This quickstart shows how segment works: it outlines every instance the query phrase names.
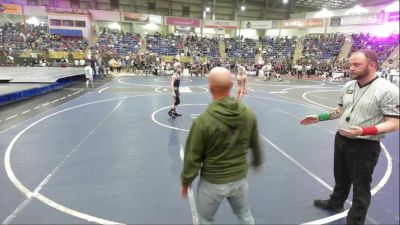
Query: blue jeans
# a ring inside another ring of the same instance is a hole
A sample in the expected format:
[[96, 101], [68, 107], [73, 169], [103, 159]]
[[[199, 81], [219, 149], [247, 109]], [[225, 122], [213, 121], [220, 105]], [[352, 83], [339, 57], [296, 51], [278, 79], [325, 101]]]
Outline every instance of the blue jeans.
[[197, 189], [196, 200], [196, 206], [198, 214], [199, 224], [212, 224], [214, 221], [214, 217], [220, 205], [224, 199], [226, 197], [231, 207], [233, 212], [239, 220], [239, 224], [254, 224], [254, 219], [251, 213], [248, 202], [248, 186], [247, 179], [245, 178], [241, 180], [225, 184], [213, 184], [208, 182], [201, 178], [200, 178]]

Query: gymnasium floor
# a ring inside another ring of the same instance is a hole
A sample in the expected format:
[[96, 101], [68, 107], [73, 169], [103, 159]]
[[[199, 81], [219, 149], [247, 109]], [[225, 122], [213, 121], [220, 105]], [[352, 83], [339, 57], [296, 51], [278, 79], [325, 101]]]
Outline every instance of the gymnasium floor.
[[[0, 109], [0, 153], [3, 157], [0, 173], [0, 222], [7, 224], [89, 224], [96, 223], [109, 224], [113, 223], [134, 224], [190, 224], [197, 219], [191, 195], [188, 200], [179, 199], [179, 177], [182, 166], [182, 152], [192, 121], [204, 111], [211, 98], [207, 88], [207, 79], [202, 77], [184, 77], [181, 83], [182, 102], [178, 109], [184, 116], [172, 119], [166, 114], [172, 102], [169, 89], [169, 77], [120, 76], [94, 89], [75, 87], [54, 94], [50, 94]], [[335, 107], [340, 89], [344, 83], [321, 81], [286, 79], [282, 82], [272, 81], [266, 82], [256, 78], [250, 78], [249, 92], [243, 102], [257, 114], [261, 142], [265, 151], [266, 161], [262, 172], [257, 174], [251, 170], [248, 177], [250, 188], [250, 204], [256, 224], [344, 224], [345, 213], [335, 214], [313, 207], [313, 199], [327, 198], [334, 184], [333, 175], [333, 143], [338, 121], [330, 121], [310, 126], [303, 126], [298, 123], [304, 115], [313, 114]], [[391, 133], [382, 141], [382, 151], [375, 172], [372, 186], [373, 199], [368, 215], [367, 224], [399, 224], [399, 133]], [[216, 215], [216, 223], [229, 224], [238, 223], [225, 201]], [[59, 101], [61, 95], [71, 96]], [[20, 116], [9, 119], [14, 114]]]

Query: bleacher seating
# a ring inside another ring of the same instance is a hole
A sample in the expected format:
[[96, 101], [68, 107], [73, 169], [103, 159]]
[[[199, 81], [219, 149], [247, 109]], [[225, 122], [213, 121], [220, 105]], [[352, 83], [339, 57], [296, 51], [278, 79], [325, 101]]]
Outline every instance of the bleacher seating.
[[119, 55], [123, 56], [127, 55], [131, 53], [137, 53], [140, 46], [140, 34], [134, 34], [130, 33], [122, 34], [116, 31], [104, 30], [100, 35], [96, 43], [94, 43], [92, 50], [95, 51], [111, 53], [115, 52], [115, 51], [119, 53]]
[[263, 50], [263, 57], [267, 59], [269, 61], [274, 62], [279, 58], [284, 58], [289, 59], [292, 57], [295, 50], [296, 43], [296, 39], [294, 36], [290, 38], [286, 36], [287, 37], [270, 37], [266, 36], [261, 38], [261, 42]]
[[166, 37], [162, 37], [164, 36], [158, 34], [154, 35], [148, 35], [146, 36], [147, 44], [147, 50], [151, 53], [157, 53], [161, 55], [175, 55], [183, 53], [184, 49], [183, 37], [181, 36], [172, 36], [170, 35]]
[[32, 25], [28, 24], [16, 23], [17, 24], [9, 23], [5, 23], [0, 26], [0, 52], [7, 52], [7, 54], [17, 55], [24, 50], [29, 49], [35, 52], [57, 51], [70, 52], [80, 51], [84, 51], [88, 45], [87, 40], [78, 37], [74, 38], [65, 38], [58, 35], [50, 34], [48, 31], [48, 26], [45, 24], [41, 24], [37, 26]]
[[303, 40], [303, 44], [304, 48], [302, 54], [305, 58], [315, 60], [330, 60], [334, 58], [337, 58], [340, 52], [345, 40], [345, 36], [343, 34], [339, 34], [315, 34], [307, 35]]
[[243, 39], [244, 40], [237, 38], [226, 38], [224, 39], [226, 51], [228, 57], [233, 58], [243, 58], [246, 60], [250, 60], [254, 61], [255, 60], [256, 52], [256, 40], [247, 38]]
[[188, 51], [191, 57], [192, 56], [208, 57], [215, 58], [220, 57], [219, 46], [219, 40], [216, 38], [206, 38], [204, 37], [200, 38], [196, 36], [188, 36], [186, 40], [186, 46], [188, 47]]
[[369, 33], [365, 34], [362, 33], [358, 34], [352, 34], [353, 44], [350, 53], [351, 53], [363, 48], [368, 48], [373, 49], [377, 53], [379, 58], [379, 62], [381, 63], [386, 60], [386, 59], [394, 49], [399, 43], [399, 35], [397, 34], [390, 35], [389, 37], [379, 37], [371, 36]]
[[[164, 56], [174, 56], [181, 55], [187, 49], [187, 55], [197, 60], [201, 57], [206, 57], [212, 60], [221, 58], [220, 51], [220, 37], [200, 37], [194, 34], [184, 36], [171, 34], [165, 35], [157, 33], [146, 36], [146, 46], [142, 46], [141, 38], [139, 34], [116, 31], [105, 29], [98, 36], [96, 41], [91, 48], [92, 52], [100, 53], [108, 60], [114, 57], [121, 61], [122, 66], [130, 66], [134, 63], [141, 65], [141, 55], [156, 57], [155, 55]], [[64, 37], [49, 33], [49, 27], [43, 23], [37, 26], [19, 23], [8, 23], [0, 24], [0, 56], [5, 57], [14, 56], [27, 49], [38, 52], [58, 51], [63, 52], [84, 52], [88, 45], [88, 41], [82, 38]], [[302, 40], [303, 50], [300, 58], [302, 63], [316, 65], [325, 62], [333, 66], [337, 65], [338, 57], [346, 38], [344, 34], [336, 33], [334, 34], [308, 34]], [[268, 62], [281, 67], [291, 65], [297, 41], [296, 37], [267, 37], [260, 37], [262, 57]], [[240, 63], [251, 65], [257, 62], [255, 58], [259, 51], [256, 40], [242, 37], [224, 38], [225, 51], [229, 61], [234, 63], [238, 58]], [[383, 38], [361, 33], [352, 35], [353, 44], [350, 53], [363, 48], [370, 48], [376, 51], [379, 57], [379, 62], [383, 62], [399, 43], [399, 34]], [[146, 47], [147, 53], [138, 54], [141, 47]]]

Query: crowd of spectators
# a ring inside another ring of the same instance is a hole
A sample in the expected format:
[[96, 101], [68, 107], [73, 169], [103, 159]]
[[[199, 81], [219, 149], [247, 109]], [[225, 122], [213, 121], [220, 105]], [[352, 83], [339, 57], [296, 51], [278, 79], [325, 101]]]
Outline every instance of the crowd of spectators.
[[[193, 65], [186, 66], [192, 71], [203, 74], [210, 69], [210, 65], [221, 65], [225, 64], [232, 69], [238, 64], [245, 66], [247, 70], [258, 72], [262, 66], [271, 64], [273, 71], [283, 74], [293, 71], [298, 74], [300, 70], [304, 74], [322, 74], [334, 71], [348, 71], [348, 65], [345, 60], [337, 58], [347, 37], [343, 34], [310, 34], [301, 39], [304, 48], [301, 57], [292, 65], [294, 51], [298, 40], [296, 36], [288, 37], [260, 37], [258, 40], [262, 47], [257, 46], [257, 40], [240, 37], [231, 38], [209, 37], [200, 37], [195, 34], [181, 35], [170, 34], [166, 35], [158, 33], [146, 36], [144, 41], [139, 34], [104, 29], [90, 48], [92, 54], [100, 56], [106, 66], [118, 72], [142, 70], [149, 70], [149, 68], [161, 68], [168, 71], [169, 63], [164, 63], [161, 56], [174, 56], [177, 60], [185, 53], [194, 60]], [[37, 26], [26, 24], [9, 22], [0, 25], [0, 56], [6, 57], [6, 65], [14, 65], [14, 56], [27, 49], [37, 52], [48, 52], [52, 51], [69, 52], [84, 52], [88, 46], [88, 41], [82, 38], [67, 38], [49, 33], [49, 27], [43, 23]], [[385, 60], [399, 43], [399, 35], [394, 35], [384, 38], [376, 37], [362, 33], [351, 35], [353, 43], [350, 53], [363, 48], [371, 48], [377, 52], [380, 63]], [[225, 45], [225, 52], [229, 58], [221, 58], [219, 44], [222, 40]], [[49, 65], [45, 58], [40, 58], [36, 64]], [[35, 60], [25, 60], [23, 65], [31, 63], [35, 64]], [[206, 61], [201, 61], [199, 57], [207, 57]], [[143, 52], [139, 53], [140, 47], [145, 47]]]
[[171, 34], [167, 35], [164, 35], [157, 33], [153, 35], [147, 35], [146, 38], [147, 46], [147, 50], [151, 53], [156, 53], [162, 55], [168, 55], [172, 56], [173, 55], [182, 54], [184, 51], [184, 37], [180, 35], [175, 35]]
[[262, 45], [262, 56], [268, 61], [274, 64], [281, 64], [286, 62], [290, 62], [293, 56], [296, 44], [296, 39], [293, 35], [293, 37], [284, 36], [286, 37], [272, 37], [266, 36], [259, 39]]
[[301, 57], [297, 59], [294, 65], [291, 66], [294, 74], [299, 75], [307, 75], [308, 78], [311, 75], [323, 76], [327, 77], [331, 76], [333, 71], [343, 71], [344, 67], [342, 62], [338, 57], [346, 38], [344, 34], [334, 33], [336, 34], [311, 34], [307, 35], [301, 40], [303, 45], [303, 49]]
[[185, 46], [186, 45], [188, 49], [188, 56], [192, 56], [193, 57], [197, 56], [202, 57], [208, 57], [215, 58], [220, 56], [219, 47], [219, 38], [217, 37], [208, 38], [204, 37], [199, 37], [196, 35], [188, 35], [186, 38]]
[[335, 34], [310, 34], [304, 37], [302, 41], [304, 47], [302, 54], [305, 58], [313, 60], [327, 60], [338, 57], [343, 45], [345, 41], [345, 35], [343, 34], [333, 33]]
[[104, 29], [99, 35], [96, 41], [91, 48], [91, 51], [114, 56], [123, 56], [130, 55], [134, 53], [137, 53], [142, 43], [140, 41], [140, 35], [132, 33], [123, 33], [123, 32]]
[[79, 37], [61, 37], [60, 35], [52, 34], [54, 35], [48, 34], [43, 36], [39, 39], [39, 40], [36, 46], [37, 47], [32, 49], [35, 51], [47, 51], [80, 52], [84, 52], [86, 48], [87, 48], [89, 44], [87, 40]]
[[255, 57], [258, 52], [258, 50], [256, 46], [256, 40], [254, 39], [245, 38], [241, 37], [237, 37], [233, 38], [226, 38], [224, 39], [225, 47], [225, 51], [228, 56], [229, 57], [234, 59], [237, 58], [244, 58], [246, 61], [250, 58], [253, 62], [255, 59]]
[[11, 23], [7, 22], [0, 25], [0, 50], [3, 55], [9, 55], [14, 53], [18, 53], [26, 49], [35, 49], [41, 37], [47, 33], [48, 29], [47, 25], [43, 24], [36, 26], [19, 23]]
[[351, 52], [354, 52], [360, 49], [364, 48], [368, 48], [373, 49], [377, 53], [379, 58], [379, 62], [381, 63], [387, 58], [388, 58], [391, 53], [394, 49], [399, 43], [399, 34], [395, 34], [391, 35], [388, 37], [381, 37], [371, 36], [368, 32], [367, 34], [361, 33], [359, 34], [352, 34], [353, 46], [352, 44]]
[[16, 55], [25, 50], [29, 49], [36, 52], [58, 51], [69, 52], [84, 51], [88, 45], [88, 41], [80, 37], [70, 38], [66, 38], [55, 34], [51, 34], [47, 31], [49, 30], [47, 25], [43, 23], [37, 26], [28, 24], [16, 23], [10, 23], [8, 22], [0, 25], [0, 52], [4, 55]]

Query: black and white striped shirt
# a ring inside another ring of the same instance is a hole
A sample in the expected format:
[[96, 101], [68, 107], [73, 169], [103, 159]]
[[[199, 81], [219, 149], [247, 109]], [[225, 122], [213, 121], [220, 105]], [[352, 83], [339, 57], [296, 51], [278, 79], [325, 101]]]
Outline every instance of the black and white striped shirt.
[[[384, 117], [392, 117], [399, 118], [399, 87], [398, 87], [386, 80], [379, 77], [376, 77], [375, 79], [361, 87], [356, 80], [350, 81], [346, 83], [342, 90], [338, 104], [343, 107], [343, 113], [340, 118], [339, 123], [339, 128], [341, 128], [350, 130], [350, 126], [358, 126], [363, 128], [365, 127], [374, 126], [384, 122]], [[379, 135], [359, 137], [361, 138], [378, 141], [385, 136], [382, 134]]]

